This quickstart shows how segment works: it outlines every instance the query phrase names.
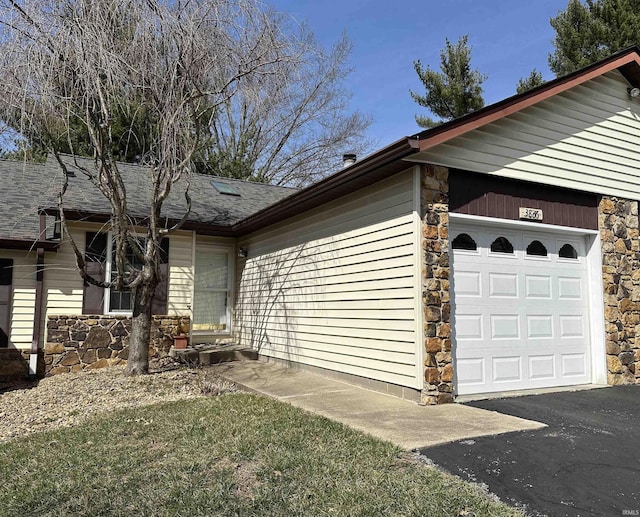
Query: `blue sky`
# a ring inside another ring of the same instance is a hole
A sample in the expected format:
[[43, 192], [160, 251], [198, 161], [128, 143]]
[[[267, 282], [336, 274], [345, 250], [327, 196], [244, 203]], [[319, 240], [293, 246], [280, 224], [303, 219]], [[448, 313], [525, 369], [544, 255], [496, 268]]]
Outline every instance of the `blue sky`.
[[410, 97], [409, 90], [424, 92], [413, 68], [413, 60], [420, 59], [424, 65], [439, 70], [439, 55], [447, 37], [454, 43], [462, 35], [469, 34], [469, 42], [472, 47], [472, 67], [489, 76], [483, 85], [485, 104], [491, 104], [514, 94], [518, 79], [528, 76], [534, 67], [547, 79], [555, 77], [548, 68], [547, 56], [551, 51], [554, 32], [548, 20], [566, 7], [568, 0], [425, 0], [413, 2], [394, 2], [390, 0], [267, 0], [276, 10], [288, 13], [301, 22], [307, 22], [321, 45], [328, 47], [346, 30], [354, 46], [350, 64], [354, 69], [344, 85], [353, 93], [351, 108], [372, 115], [374, 120], [367, 135], [380, 147], [419, 130], [413, 116], [422, 109]]

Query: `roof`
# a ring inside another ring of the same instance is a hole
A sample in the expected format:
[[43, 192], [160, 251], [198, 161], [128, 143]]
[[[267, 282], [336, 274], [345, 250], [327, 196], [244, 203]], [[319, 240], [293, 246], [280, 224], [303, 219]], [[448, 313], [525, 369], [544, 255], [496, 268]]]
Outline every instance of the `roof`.
[[43, 204], [54, 204], [59, 184], [59, 173], [57, 178], [46, 174], [43, 167], [21, 162], [6, 160], [0, 160], [0, 176], [2, 180], [2, 187], [0, 191], [0, 238], [9, 241], [14, 241], [12, 246], [5, 242], [2, 243], [2, 247], [15, 247], [28, 249], [41, 240], [40, 221], [38, 214], [39, 207]]
[[[407, 169], [415, 162], [421, 162], [420, 153], [451, 139], [512, 114], [613, 70], [618, 70], [633, 87], [640, 87], [640, 47], [631, 47], [569, 75], [553, 80], [527, 92], [513, 96], [462, 117], [411, 136], [406, 136], [348, 167], [299, 191], [292, 189], [223, 178], [217, 179], [236, 188], [241, 196], [231, 196], [219, 193], [211, 183], [212, 176], [193, 174], [191, 181], [192, 211], [184, 228], [212, 234], [234, 236], [246, 234], [318, 206]], [[45, 165], [38, 165], [0, 161], [0, 172], [5, 180], [3, 189], [0, 193], [0, 247], [3, 238], [33, 240], [38, 236], [37, 207], [56, 209], [55, 195], [62, 179], [62, 174], [57, 164], [50, 159]], [[110, 212], [109, 204], [82, 173], [69, 178], [69, 189], [65, 199], [66, 210], [71, 217], [100, 221], [105, 219]], [[148, 217], [148, 201], [150, 197], [150, 184], [147, 169], [143, 166], [120, 164], [120, 170], [127, 186], [129, 215], [142, 218]], [[162, 216], [167, 218], [167, 224], [180, 219], [187, 205], [182, 195], [184, 183], [177, 183], [163, 207]], [[72, 157], [64, 157], [65, 161], [71, 163]], [[84, 159], [86, 165], [91, 165], [91, 160]]]
[[617, 70], [622, 74], [632, 87], [640, 87], [640, 47], [633, 46], [566, 76], [558, 78], [526, 92], [508, 98], [477, 111], [435, 127], [401, 139], [333, 175], [328, 177], [249, 217], [238, 224], [237, 229], [243, 233], [255, 230], [306, 210], [312, 209], [333, 199], [339, 195], [343, 195], [407, 169], [415, 162], [421, 162], [420, 153], [444, 142], [512, 114], [613, 70]]
[[[64, 179], [62, 170], [54, 159], [49, 159], [43, 164], [34, 164], [0, 159], [0, 174], [3, 179], [3, 188], [0, 192], [0, 238], [23, 241], [32, 243], [40, 236], [39, 208], [53, 216], [57, 210], [57, 195]], [[230, 234], [233, 225], [254, 213], [292, 194], [296, 189], [197, 174], [191, 174], [189, 192], [192, 199], [192, 209], [184, 227], [198, 229], [203, 233]], [[108, 200], [91, 184], [89, 179], [73, 165], [74, 161], [71, 156], [62, 156], [63, 161], [75, 175], [68, 177], [68, 187], [64, 197], [65, 212], [70, 219], [79, 219], [91, 221], [105, 221], [111, 212]], [[120, 163], [118, 167], [126, 187], [127, 193], [128, 215], [134, 219], [142, 220], [148, 217], [151, 184], [148, 167]], [[169, 226], [183, 217], [187, 205], [184, 196], [185, 181], [181, 180], [173, 186], [172, 192], [164, 203], [161, 213]], [[212, 184], [213, 179], [232, 187], [239, 195], [222, 194]], [[93, 167], [93, 160], [78, 158], [80, 166]]]
[[510, 97], [471, 113], [430, 129], [421, 132], [407, 138], [414, 140], [418, 149], [423, 151], [477, 128], [515, 113], [613, 70], [617, 70], [622, 74], [632, 87], [640, 87], [640, 47], [632, 46], [584, 68], [562, 77], [554, 79], [528, 91]]

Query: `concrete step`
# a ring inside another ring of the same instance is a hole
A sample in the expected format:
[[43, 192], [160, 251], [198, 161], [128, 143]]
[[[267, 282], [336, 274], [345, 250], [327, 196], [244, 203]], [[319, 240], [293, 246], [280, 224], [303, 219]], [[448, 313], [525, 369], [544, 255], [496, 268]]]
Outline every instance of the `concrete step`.
[[236, 349], [231, 349], [207, 350], [199, 352], [199, 363], [203, 365], [208, 365], [234, 361], [243, 361], [258, 360], [258, 353], [254, 350], [247, 348], [238, 348]]
[[233, 344], [218, 346], [209, 348], [209, 347], [198, 345], [184, 349], [173, 349], [169, 354], [182, 362], [190, 364], [210, 365], [234, 361], [246, 361], [258, 359], [258, 353], [250, 348]]

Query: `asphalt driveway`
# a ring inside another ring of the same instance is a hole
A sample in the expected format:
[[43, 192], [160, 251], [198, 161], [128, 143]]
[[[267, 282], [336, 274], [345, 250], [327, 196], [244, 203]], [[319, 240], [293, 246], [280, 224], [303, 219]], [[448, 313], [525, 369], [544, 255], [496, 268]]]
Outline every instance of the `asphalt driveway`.
[[546, 423], [547, 428], [458, 441], [443, 445], [421, 449], [421, 453], [446, 470], [466, 480], [487, 484], [489, 490], [507, 503], [524, 508], [532, 515], [567, 516], [640, 516], [640, 386], [636, 385], [472, 402], [467, 405]]

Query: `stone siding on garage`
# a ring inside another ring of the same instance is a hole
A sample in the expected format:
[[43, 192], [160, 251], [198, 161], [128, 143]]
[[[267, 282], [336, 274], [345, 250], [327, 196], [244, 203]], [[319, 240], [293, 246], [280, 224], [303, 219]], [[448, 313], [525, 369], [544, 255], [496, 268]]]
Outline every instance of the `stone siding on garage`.
[[[44, 354], [46, 376], [75, 371], [95, 369], [125, 363], [128, 357], [128, 343], [132, 320], [126, 316], [62, 316], [49, 316], [47, 323], [47, 333]], [[189, 332], [190, 321], [189, 317], [173, 316], [153, 316], [149, 357], [160, 357], [167, 355], [173, 343], [173, 338], [176, 334]]]
[[448, 187], [449, 172], [447, 168], [424, 164], [421, 168], [421, 206], [423, 262], [422, 275], [422, 297], [424, 316], [425, 370], [425, 381], [422, 393], [422, 402], [429, 405], [453, 402], [453, 374], [451, 333], [450, 275], [448, 231], [449, 222]]
[[635, 337], [640, 335], [640, 252], [638, 210], [638, 202], [610, 197], [602, 197], [599, 204], [599, 225], [602, 249], [605, 330], [606, 334], [607, 371], [608, 385], [640, 383], [640, 341]]

